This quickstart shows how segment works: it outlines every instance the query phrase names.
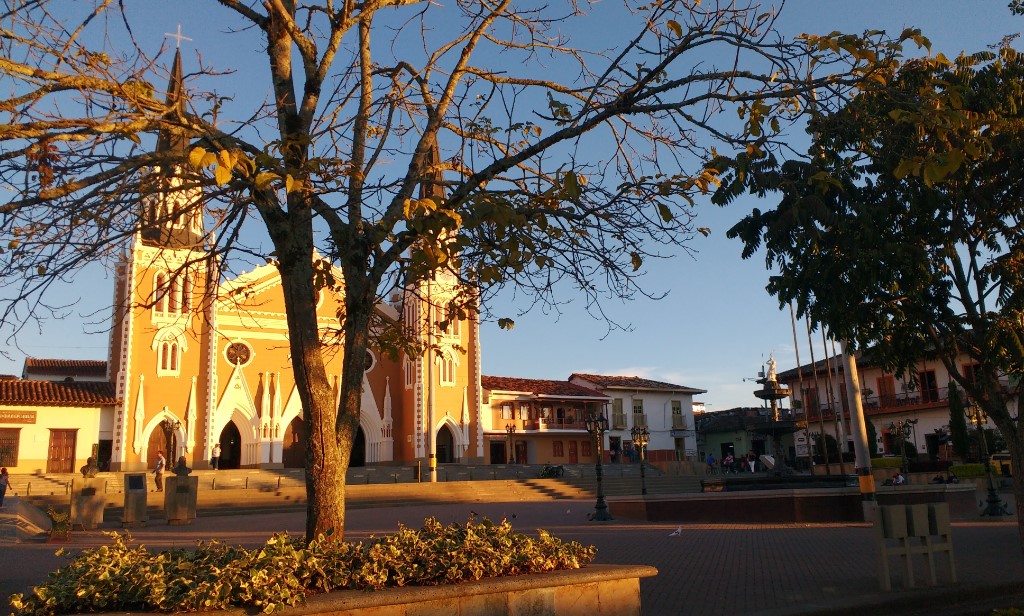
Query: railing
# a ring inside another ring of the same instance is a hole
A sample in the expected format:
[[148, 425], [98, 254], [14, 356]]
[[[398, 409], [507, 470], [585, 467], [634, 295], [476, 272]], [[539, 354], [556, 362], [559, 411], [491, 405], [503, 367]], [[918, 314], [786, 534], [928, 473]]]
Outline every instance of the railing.
[[583, 422], [577, 421], [575, 416], [564, 418], [547, 418], [520, 420], [521, 419], [496, 419], [494, 424], [495, 430], [504, 430], [507, 426], [511, 425], [515, 426], [516, 430], [541, 430], [562, 429], [585, 430], [586, 426]]
[[555, 429], [587, 430], [584, 423], [576, 421], [575, 417], [570, 417], [566, 418], [542, 418], [540, 421], [540, 430]]
[[[862, 395], [862, 404], [866, 412], [883, 412], [904, 407], [943, 404], [948, 403], [948, 388], [932, 388], [919, 390], [895, 392], [891, 394], [875, 395]], [[820, 401], [816, 406], [812, 401], [808, 405], [808, 410], [810, 415], [817, 417], [819, 412], [828, 417], [832, 416], [831, 406], [826, 402]], [[848, 409], [850, 404], [837, 399], [836, 404]]]

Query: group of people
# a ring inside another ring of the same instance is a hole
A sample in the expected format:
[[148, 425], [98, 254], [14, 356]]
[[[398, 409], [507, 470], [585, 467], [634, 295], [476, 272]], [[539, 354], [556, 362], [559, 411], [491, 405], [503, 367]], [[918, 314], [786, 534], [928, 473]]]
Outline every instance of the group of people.
[[[937, 475], [931, 479], [931, 484], [955, 484], [959, 483], [959, 480], [955, 473], [949, 472], [947, 477], [944, 478], [941, 474]], [[893, 486], [905, 485], [907, 482], [905, 476], [898, 470], [893, 473], [892, 478], [886, 479], [882, 485]]]
[[[752, 473], [758, 470], [758, 464], [757, 456], [753, 451], [749, 451], [745, 456], [741, 456], [738, 461], [730, 450], [721, 461], [721, 473], [751, 472]], [[713, 474], [716, 470], [719, 464], [714, 455], [709, 452], [706, 459], [706, 474]]]

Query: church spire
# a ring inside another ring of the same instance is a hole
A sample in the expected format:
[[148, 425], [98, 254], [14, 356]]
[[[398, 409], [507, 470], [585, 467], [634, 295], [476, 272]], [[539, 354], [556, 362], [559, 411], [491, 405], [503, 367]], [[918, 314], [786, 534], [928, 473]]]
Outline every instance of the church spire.
[[445, 192], [443, 184], [443, 174], [439, 167], [440, 161], [439, 147], [435, 136], [432, 140], [427, 155], [424, 167], [423, 179], [420, 184], [420, 198], [425, 199], [435, 197], [441, 199], [445, 198]]
[[158, 134], [155, 153], [160, 156], [160, 161], [152, 171], [149, 181], [144, 184], [142, 199], [142, 224], [141, 235], [144, 243], [153, 246], [194, 249], [201, 245], [204, 234], [203, 229], [202, 194], [198, 188], [183, 188], [182, 183], [182, 173], [187, 163], [191, 135], [187, 129], [179, 126], [187, 117], [186, 98], [180, 49], [175, 53], [165, 99], [168, 109], [164, 117], [169, 125], [161, 128]]
[[[179, 120], [185, 117], [186, 113], [183, 73], [180, 48], [175, 53], [172, 69], [166, 93], [166, 102], [170, 110], [165, 117], [171, 120]], [[187, 153], [188, 140], [184, 130], [176, 128], [162, 128], [158, 137], [157, 152], [168, 154], [172, 156], [180, 156], [183, 161]]]

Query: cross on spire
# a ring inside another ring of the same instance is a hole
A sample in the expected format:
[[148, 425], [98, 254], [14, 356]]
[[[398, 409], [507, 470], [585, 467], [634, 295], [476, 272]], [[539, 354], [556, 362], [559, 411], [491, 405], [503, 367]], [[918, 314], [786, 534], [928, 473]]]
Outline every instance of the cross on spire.
[[176, 44], [178, 49], [180, 49], [180, 44], [182, 40], [192, 41], [192, 39], [181, 34], [181, 27], [180, 22], [177, 27], [177, 33], [165, 33], [165, 37], [168, 37], [176, 39]]

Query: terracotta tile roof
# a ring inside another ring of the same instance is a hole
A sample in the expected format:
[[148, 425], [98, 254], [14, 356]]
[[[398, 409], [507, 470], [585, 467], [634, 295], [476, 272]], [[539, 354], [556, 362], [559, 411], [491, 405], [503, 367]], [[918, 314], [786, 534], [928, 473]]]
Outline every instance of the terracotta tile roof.
[[20, 380], [0, 380], [0, 404], [27, 404], [47, 406], [95, 406], [116, 404], [117, 401], [113, 384], [108, 382], [83, 381], [71, 382], [61, 382], [18, 379]]
[[489, 376], [481, 376], [482, 388], [492, 391], [508, 391], [530, 393], [535, 395], [596, 398], [604, 399], [608, 397], [599, 392], [567, 381]]
[[681, 391], [691, 393], [706, 393], [706, 390], [633, 376], [620, 376], [574, 373], [569, 377], [582, 379], [606, 388], [625, 389], [664, 390]]
[[25, 359], [23, 371], [27, 374], [34, 373], [57, 374], [71, 376], [106, 376], [107, 362], [99, 360], [56, 359], [34, 358], [29, 357]]

